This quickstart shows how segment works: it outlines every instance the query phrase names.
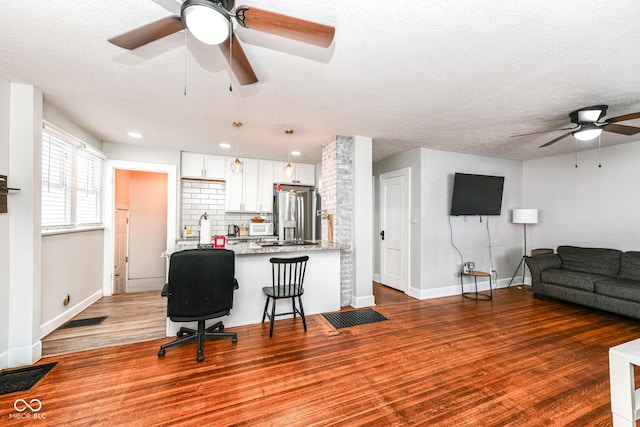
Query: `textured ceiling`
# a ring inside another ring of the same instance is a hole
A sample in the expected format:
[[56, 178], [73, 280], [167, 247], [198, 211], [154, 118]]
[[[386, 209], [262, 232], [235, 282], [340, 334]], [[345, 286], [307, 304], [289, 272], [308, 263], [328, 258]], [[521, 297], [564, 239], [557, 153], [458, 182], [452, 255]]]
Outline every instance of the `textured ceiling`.
[[[576, 146], [571, 136], [544, 150], [537, 147], [561, 134], [557, 132], [520, 137], [512, 135], [568, 126], [568, 112], [592, 104], [609, 104], [609, 117], [640, 110], [640, 57], [637, 46], [640, 41], [640, 1], [573, 0], [500, 1], [444, 0], [401, 2], [363, 0], [310, 2], [295, 0], [246, 0], [246, 4], [337, 27], [334, 43], [325, 49], [242, 28], [235, 30], [260, 82], [242, 87], [230, 80], [227, 65], [217, 48], [204, 45], [180, 32], [130, 52], [107, 43], [108, 38], [178, 11], [180, 3], [173, 0], [68, 1], [64, 0], [0, 0], [4, 20], [0, 30], [0, 76], [11, 81], [33, 84], [43, 90], [47, 102], [100, 140], [223, 154], [217, 143], [237, 144], [241, 156], [286, 159], [288, 148], [302, 151], [301, 162], [319, 162], [321, 144], [334, 135], [360, 135], [374, 138], [374, 161], [417, 146], [512, 159], [529, 159], [573, 151]], [[605, 132], [600, 140], [603, 146], [640, 139]], [[144, 139], [134, 140], [126, 135], [130, 129], [144, 133]], [[241, 129], [231, 126], [232, 120], [245, 122]], [[297, 130], [292, 136], [282, 133], [286, 127]], [[593, 149], [597, 141], [579, 146]], [[624, 124], [640, 125], [640, 120]]]

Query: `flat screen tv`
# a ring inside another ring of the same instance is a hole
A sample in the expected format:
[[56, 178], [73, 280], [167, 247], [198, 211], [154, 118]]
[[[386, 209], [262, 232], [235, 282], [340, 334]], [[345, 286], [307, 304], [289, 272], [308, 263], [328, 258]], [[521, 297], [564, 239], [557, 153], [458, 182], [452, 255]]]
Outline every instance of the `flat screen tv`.
[[504, 177], [459, 173], [455, 173], [450, 215], [455, 216], [469, 216], [478, 215], [482, 216], [493, 215], [500, 215], [501, 211]]

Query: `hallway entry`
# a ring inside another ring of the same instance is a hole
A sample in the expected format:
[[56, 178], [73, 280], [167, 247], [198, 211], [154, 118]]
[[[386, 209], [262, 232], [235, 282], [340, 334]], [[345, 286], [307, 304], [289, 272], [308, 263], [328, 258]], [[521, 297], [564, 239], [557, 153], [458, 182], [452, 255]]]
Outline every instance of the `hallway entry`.
[[165, 282], [166, 261], [160, 254], [167, 249], [167, 200], [168, 178], [167, 173], [116, 169], [115, 174], [114, 251], [114, 293], [161, 290]]

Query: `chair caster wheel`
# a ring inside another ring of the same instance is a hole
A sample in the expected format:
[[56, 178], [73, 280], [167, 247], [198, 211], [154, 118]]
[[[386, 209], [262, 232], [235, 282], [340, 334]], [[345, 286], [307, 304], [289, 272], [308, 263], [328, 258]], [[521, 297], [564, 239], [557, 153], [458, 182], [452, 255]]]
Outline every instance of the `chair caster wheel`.
[[178, 331], [176, 335], [178, 336], [176, 337], [182, 337], [185, 333], [182, 331]]
[[235, 337], [233, 337], [231, 341], [233, 343], [237, 343], [237, 338]]
[[165, 355], [165, 351], [166, 350], [163, 349], [159, 350], [158, 355], [159, 357], [163, 357]]
[[221, 331], [224, 330], [224, 325], [220, 325], [218, 329]]
[[204, 356], [202, 355], [198, 355], [197, 357], [197, 361], [200, 362], [204, 361]]

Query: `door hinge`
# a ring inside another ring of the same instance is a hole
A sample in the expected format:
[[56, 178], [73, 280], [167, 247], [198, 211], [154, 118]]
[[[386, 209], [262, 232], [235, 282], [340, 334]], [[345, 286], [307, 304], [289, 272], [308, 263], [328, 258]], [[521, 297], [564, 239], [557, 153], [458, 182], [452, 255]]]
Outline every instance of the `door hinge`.
[[128, 256], [126, 256], [125, 259], [125, 263], [128, 263]]

